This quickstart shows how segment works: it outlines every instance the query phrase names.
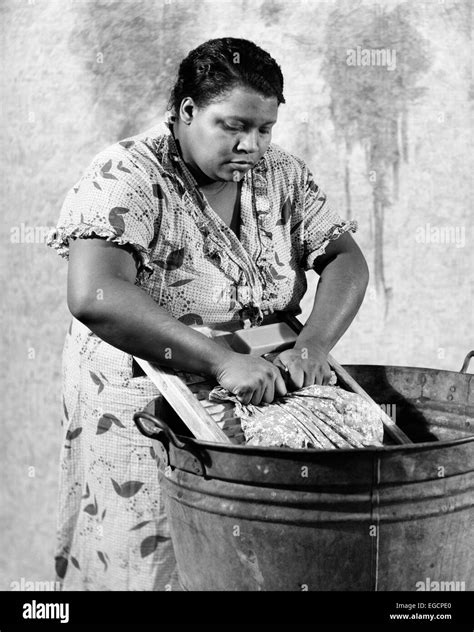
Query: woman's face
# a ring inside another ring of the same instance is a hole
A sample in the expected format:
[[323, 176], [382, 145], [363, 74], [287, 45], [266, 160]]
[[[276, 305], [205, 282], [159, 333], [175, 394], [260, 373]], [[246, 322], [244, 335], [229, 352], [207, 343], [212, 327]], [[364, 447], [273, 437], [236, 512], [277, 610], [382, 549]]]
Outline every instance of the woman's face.
[[199, 108], [191, 98], [183, 100], [180, 110], [179, 138], [184, 159], [201, 179], [203, 175], [213, 181], [220, 180], [231, 181], [236, 170], [241, 176], [260, 160], [270, 144], [272, 128], [277, 121], [278, 103], [276, 97], [264, 97], [250, 88], [236, 87], [219, 100]]

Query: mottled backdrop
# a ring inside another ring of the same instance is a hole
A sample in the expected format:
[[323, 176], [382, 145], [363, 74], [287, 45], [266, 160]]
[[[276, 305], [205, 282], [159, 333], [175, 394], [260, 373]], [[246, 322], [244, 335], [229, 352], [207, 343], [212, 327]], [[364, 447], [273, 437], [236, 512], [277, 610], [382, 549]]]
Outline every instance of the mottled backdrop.
[[[367, 256], [372, 279], [364, 305], [348, 333], [333, 351], [341, 362], [412, 365], [458, 370], [466, 351], [472, 347], [472, 227], [470, 211], [472, 180], [470, 110], [470, 42], [471, 24], [470, 1], [387, 2], [341, 2], [249, 0], [134, 0], [3, 0], [0, 11], [2, 26], [2, 244], [2, 305], [3, 317], [0, 589], [10, 589], [12, 581], [44, 581], [52, 579], [60, 424], [60, 368], [62, 344], [69, 318], [65, 301], [67, 264], [43, 245], [46, 229], [55, 223], [63, 197], [95, 154], [112, 142], [154, 126], [163, 118], [168, 92], [179, 60], [194, 46], [214, 36], [249, 37], [279, 60], [285, 77], [287, 105], [282, 106], [273, 141], [305, 159], [344, 217], [359, 219], [358, 241]], [[312, 301], [309, 294], [305, 301], [305, 314]], [[311, 275], [311, 295], [317, 282]]]

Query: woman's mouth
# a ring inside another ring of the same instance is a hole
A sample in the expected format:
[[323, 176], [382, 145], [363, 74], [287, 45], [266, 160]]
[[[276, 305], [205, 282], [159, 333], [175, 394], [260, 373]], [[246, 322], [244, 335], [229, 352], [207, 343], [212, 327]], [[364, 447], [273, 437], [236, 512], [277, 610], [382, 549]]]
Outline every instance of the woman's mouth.
[[232, 178], [234, 182], [238, 182], [243, 179], [245, 174], [253, 165], [253, 163], [247, 162], [235, 161], [231, 161], [228, 163], [232, 170]]
[[232, 169], [232, 178], [234, 182], [238, 182], [243, 179], [245, 174], [254, 164], [253, 162], [241, 161], [230, 161], [226, 164]]
[[254, 163], [253, 162], [241, 161], [229, 161], [229, 164], [236, 168], [241, 168], [246, 169], [252, 167]]

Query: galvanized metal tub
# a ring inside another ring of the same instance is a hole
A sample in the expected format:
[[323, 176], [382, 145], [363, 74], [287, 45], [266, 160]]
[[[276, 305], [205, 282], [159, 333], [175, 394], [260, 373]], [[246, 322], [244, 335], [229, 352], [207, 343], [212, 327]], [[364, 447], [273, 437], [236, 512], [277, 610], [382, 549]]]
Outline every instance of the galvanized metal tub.
[[141, 432], [152, 438], [164, 491], [181, 584], [185, 590], [266, 590], [353, 591], [422, 590], [437, 585], [440, 590], [474, 590], [474, 549], [473, 520], [474, 488], [473, 383], [471, 374], [410, 367], [346, 365], [346, 369], [378, 403], [384, 405], [415, 445], [343, 450], [301, 450], [216, 444], [174, 434], [161, 413], [158, 418], [146, 413], [137, 413], [135, 420]]

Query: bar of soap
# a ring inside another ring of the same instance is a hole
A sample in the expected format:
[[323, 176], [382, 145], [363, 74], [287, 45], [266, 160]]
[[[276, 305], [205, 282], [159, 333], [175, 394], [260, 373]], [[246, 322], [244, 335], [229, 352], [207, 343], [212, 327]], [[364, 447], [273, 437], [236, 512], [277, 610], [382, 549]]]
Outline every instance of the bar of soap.
[[280, 322], [238, 331], [232, 336], [231, 343], [231, 347], [237, 352], [255, 355], [262, 355], [274, 351], [282, 351], [292, 347], [296, 341], [297, 335], [295, 331], [285, 322]]

